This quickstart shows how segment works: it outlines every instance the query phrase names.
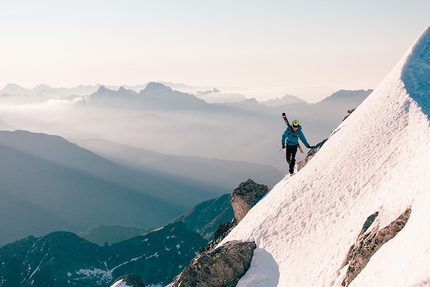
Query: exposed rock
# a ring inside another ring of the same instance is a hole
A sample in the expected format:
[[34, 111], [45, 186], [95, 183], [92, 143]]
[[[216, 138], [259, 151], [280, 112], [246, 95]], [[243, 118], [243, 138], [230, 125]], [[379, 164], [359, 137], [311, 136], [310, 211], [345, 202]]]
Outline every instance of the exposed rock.
[[110, 286], [113, 287], [125, 286], [130, 287], [146, 287], [143, 281], [139, 276], [133, 274], [129, 274], [120, 277], [114, 281], [114, 283]]
[[[374, 254], [378, 251], [381, 246], [396, 236], [405, 226], [411, 214], [411, 209], [409, 208], [395, 220], [381, 229], [377, 220], [379, 213], [377, 212], [368, 217], [359, 236], [358, 237], [355, 245], [353, 245], [348, 253], [346, 260], [349, 264], [346, 275], [342, 283], [342, 286], [348, 286], [357, 275], [363, 270]], [[374, 226], [368, 233], [367, 231], [372, 226]]]
[[174, 281], [166, 287], [181, 287], [185, 286], [190, 287], [196, 286], [201, 287], [231, 287], [236, 286], [241, 277], [246, 273], [250, 266], [253, 255], [256, 245], [254, 242], [248, 242], [230, 241], [223, 245], [212, 251], [201, 254], [192, 260], [190, 265], [184, 269], [182, 273], [176, 277]]
[[354, 112], [356, 108], [354, 108], [347, 111], [347, 114], [348, 112], [347, 116], [344, 117], [342, 121], [346, 120], [346, 118], [347, 118]]
[[304, 159], [297, 164], [297, 171], [298, 171], [304, 167], [316, 154], [321, 148], [327, 140], [326, 138], [325, 140], [324, 140], [316, 145], [315, 146], [314, 148], [309, 151], [305, 159]]
[[230, 232], [238, 223], [242, 219], [243, 219], [250, 209], [270, 191], [269, 187], [266, 185], [258, 184], [250, 179], [246, 180], [248, 181], [242, 183], [232, 192], [231, 197], [231, 203], [235, 217], [231, 222], [220, 223], [217, 228], [215, 232], [213, 240], [209, 242], [205, 249], [198, 250], [200, 253], [214, 249]]
[[238, 188], [233, 191], [232, 196], [231, 202], [236, 220], [239, 222], [243, 219], [250, 209], [262, 198], [270, 191], [269, 187], [267, 185], [257, 184], [249, 178], [247, 181], [240, 184]]
[[[234, 219], [230, 222], [220, 223], [214, 235], [214, 238], [207, 245], [205, 250], [203, 251], [208, 251], [214, 249], [230, 232], [235, 226], [236, 228], [237, 223], [236, 219]], [[199, 252], [201, 252], [200, 249]]]

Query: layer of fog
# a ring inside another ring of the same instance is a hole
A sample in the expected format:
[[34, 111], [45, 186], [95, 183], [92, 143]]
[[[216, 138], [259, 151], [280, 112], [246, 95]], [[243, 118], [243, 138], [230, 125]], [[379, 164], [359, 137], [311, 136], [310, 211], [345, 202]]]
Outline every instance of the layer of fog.
[[[167, 154], [192, 156], [258, 163], [272, 166], [281, 170], [286, 170], [285, 160], [282, 153], [278, 153], [281, 144], [280, 139], [286, 126], [281, 117], [281, 112], [286, 111], [291, 121], [294, 117], [299, 119], [309, 143], [314, 145], [326, 138], [334, 127], [340, 123], [348, 108], [356, 107], [347, 105], [341, 108], [334, 107], [335, 112], [318, 108], [314, 105], [304, 103], [272, 108], [268, 108], [257, 102], [250, 100], [248, 104], [212, 105], [213, 109], [165, 110], [131, 109], [124, 110], [112, 107], [97, 107], [79, 104], [83, 97], [70, 97], [66, 99], [51, 99], [39, 102], [22, 100], [18, 103], [2, 97], [0, 108], [0, 119], [17, 129], [60, 135], [72, 141], [91, 139], [105, 139], [110, 141]], [[305, 154], [299, 154], [298, 159], [304, 158]]]

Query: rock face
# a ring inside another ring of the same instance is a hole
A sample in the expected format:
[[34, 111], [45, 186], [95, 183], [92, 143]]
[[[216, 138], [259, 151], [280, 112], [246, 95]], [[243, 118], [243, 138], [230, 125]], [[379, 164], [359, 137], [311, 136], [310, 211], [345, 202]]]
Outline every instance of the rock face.
[[202, 287], [229, 287], [236, 286], [241, 277], [246, 273], [250, 266], [253, 255], [256, 245], [254, 242], [245, 242], [231, 241], [212, 251], [201, 254], [192, 260], [190, 265], [178, 276], [175, 279], [168, 287], [175, 287], [186, 286], [191, 287], [195, 286]]
[[[359, 236], [358, 237], [356, 243], [351, 248], [345, 261], [350, 263], [347, 269], [346, 276], [342, 282], [342, 286], [348, 286], [352, 281], [365, 267], [372, 257], [379, 249], [384, 244], [396, 236], [405, 226], [411, 214], [411, 209], [409, 208], [395, 220], [380, 230], [378, 219], [379, 212], [376, 212], [368, 217]], [[368, 229], [373, 226], [375, 226], [369, 230]]]
[[342, 121], [346, 120], [355, 110], [357, 108], [354, 108], [347, 111], [348, 114], [344, 117]]
[[249, 179], [247, 181], [242, 183], [232, 192], [231, 197], [231, 205], [233, 209], [234, 215], [234, 219], [230, 222], [221, 223], [219, 224], [212, 240], [209, 242], [204, 251], [209, 251], [216, 247], [229, 233], [238, 223], [239, 221], [243, 219], [251, 208], [267, 194], [270, 190], [267, 185], [259, 184], [255, 183], [253, 180]]
[[110, 287], [125, 287], [123, 286], [132, 287], [146, 287], [143, 281], [139, 276], [133, 274], [129, 274], [120, 277], [116, 280], [115, 281]]
[[250, 209], [262, 198], [270, 191], [269, 187], [266, 185], [256, 183], [249, 178], [247, 181], [240, 184], [238, 188], [233, 191], [232, 196], [231, 202], [236, 220], [239, 222], [243, 219]]
[[[213, 238], [207, 245], [205, 250], [203, 251], [208, 251], [214, 249], [229, 233], [237, 224], [237, 223], [236, 219], [234, 219], [230, 222], [220, 223], [218, 226]], [[201, 253], [200, 251], [199, 249], [199, 253]]]

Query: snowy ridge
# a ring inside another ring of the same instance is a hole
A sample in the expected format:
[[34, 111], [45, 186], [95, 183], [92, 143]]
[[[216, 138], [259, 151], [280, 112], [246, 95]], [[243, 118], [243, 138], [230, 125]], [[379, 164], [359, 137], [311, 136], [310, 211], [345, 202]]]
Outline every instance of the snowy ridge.
[[430, 126], [429, 122], [430, 28], [427, 28], [416, 42], [379, 86], [356, 110], [352, 115], [339, 126], [312, 161], [292, 178], [286, 178], [277, 184], [267, 196], [256, 205], [222, 243], [232, 240], [255, 241], [257, 245], [250, 271], [239, 281], [238, 287], [251, 286], [271, 287], [278, 286], [340, 286], [344, 276], [344, 263], [349, 249], [354, 243], [367, 217], [378, 211], [379, 228], [383, 228], [410, 207], [412, 211], [410, 218], [403, 230], [379, 249], [361, 273], [348, 286], [403, 286], [418, 287], [430, 283], [430, 242], [428, 238], [430, 231], [430, 194], [428, 185], [430, 177]]
[[402, 79], [409, 94], [421, 107], [424, 113], [430, 118], [430, 42], [427, 38], [430, 29], [430, 25], [424, 32], [407, 55], [407, 59], [401, 75]]

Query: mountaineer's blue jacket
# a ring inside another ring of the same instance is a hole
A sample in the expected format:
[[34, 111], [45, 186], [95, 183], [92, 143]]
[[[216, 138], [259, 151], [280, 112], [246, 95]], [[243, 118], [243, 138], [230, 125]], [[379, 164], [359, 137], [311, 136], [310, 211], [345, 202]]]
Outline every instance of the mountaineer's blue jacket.
[[300, 125], [299, 125], [297, 130], [293, 131], [292, 127], [288, 126], [282, 136], [281, 143], [287, 145], [293, 146], [298, 144], [298, 140], [299, 138], [308, 149], [310, 146], [307, 141], [302, 131], [302, 129]]

